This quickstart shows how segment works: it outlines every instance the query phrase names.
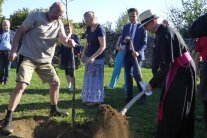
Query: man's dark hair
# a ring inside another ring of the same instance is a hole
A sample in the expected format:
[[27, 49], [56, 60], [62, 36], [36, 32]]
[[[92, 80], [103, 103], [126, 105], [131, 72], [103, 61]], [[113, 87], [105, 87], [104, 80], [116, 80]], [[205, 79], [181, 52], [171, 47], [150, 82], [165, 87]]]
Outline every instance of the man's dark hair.
[[129, 10], [128, 8], [128, 12], [127, 10], [128, 14], [131, 12], [136, 12], [138, 16], [138, 10], [135, 8], [130, 8]]
[[92, 15], [90, 16], [94, 17], [94, 12], [92, 11], [88, 11], [84, 13], [84, 17], [89, 16], [87, 15]]

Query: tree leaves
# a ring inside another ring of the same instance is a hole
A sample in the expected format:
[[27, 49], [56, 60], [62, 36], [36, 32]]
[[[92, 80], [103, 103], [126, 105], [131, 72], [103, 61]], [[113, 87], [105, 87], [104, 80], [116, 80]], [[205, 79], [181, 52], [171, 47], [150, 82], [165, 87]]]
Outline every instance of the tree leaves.
[[170, 6], [167, 12], [168, 21], [169, 20], [170, 20], [178, 30], [179, 30], [183, 37], [188, 38], [189, 38], [188, 30], [191, 25], [195, 19], [196, 19], [200, 16], [206, 13], [207, 11], [207, 4], [206, 0], [181, 0], [181, 4], [182, 4], [181, 8], [177, 7], [176, 7], [173, 5]]

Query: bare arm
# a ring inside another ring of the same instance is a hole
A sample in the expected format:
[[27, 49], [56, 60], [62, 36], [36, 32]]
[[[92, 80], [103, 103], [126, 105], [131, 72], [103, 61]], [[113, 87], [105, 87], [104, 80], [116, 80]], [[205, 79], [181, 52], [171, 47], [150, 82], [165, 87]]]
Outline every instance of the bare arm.
[[106, 38], [104, 37], [98, 37], [100, 45], [100, 48], [91, 56], [94, 58], [98, 57], [104, 50], [106, 47]]
[[60, 42], [65, 46], [70, 47], [68, 44], [68, 40], [69, 40], [65, 33], [64, 29], [61, 29], [58, 35]]
[[100, 48], [89, 58], [88, 63], [91, 64], [94, 62], [95, 58], [99, 56], [104, 50], [106, 47], [106, 38], [104, 37], [98, 37], [99, 42], [100, 44]]
[[59, 39], [62, 44], [67, 47], [72, 47], [68, 44], [68, 40], [69, 40], [67, 36], [65, 34], [59, 33]]
[[83, 54], [85, 55], [86, 50], [88, 46], [86, 46], [88, 45], [84, 46], [82, 53]]
[[61, 21], [58, 22], [61, 24], [61, 25], [58, 35], [60, 41], [64, 46], [69, 47], [75, 47], [76, 43], [73, 39], [68, 38], [68, 37], [65, 32], [64, 27]]
[[15, 34], [12, 42], [12, 46], [11, 51], [8, 57], [9, 59], [9, 60], [13, 61], [16, 57], [17, 54], [16, 53], [19, 43], [20, 40], [23, 35], [23, 34], [29, 29], [21, 25], [17, 30]]
[[20, 26], [17, 30], [15, 34], [13, 39], [12, 44], [11, 52], [14, 53], [17, 51], [18, 45], [20, 40], [23, 35], [28, 29], [23, 26]]
[[85, 61], [85, 53], [88, 46], [87, 45], [85, 46], [84, 47], [81, 55], [81, 59], [84, 63]]

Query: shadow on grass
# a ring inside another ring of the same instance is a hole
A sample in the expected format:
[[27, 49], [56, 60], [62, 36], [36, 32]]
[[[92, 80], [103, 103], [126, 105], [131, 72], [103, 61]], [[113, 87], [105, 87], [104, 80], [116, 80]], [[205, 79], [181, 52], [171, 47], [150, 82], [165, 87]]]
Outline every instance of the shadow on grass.
[[[115, 89], [105, 89], [105, 104], [110, 104], [113, 108], [118, 110], [121, 111], [121, 110], [126, 104], [124, 101], [126, 94], [123, 90], [122, 88], [117, 88]], [[49, 113], [50, 108], [50, 104], [49, 99], [48, 97], [48, 102], [34, 102], [33, 103], [32, 98], [30, 104], [29, 102], [25, 103], [20, 103], [16, 109], [15, 111], [18, 112], [26, 111], [31, 110], [31, 111], [40, 110], [48, 110]], [[70, 111], [72, 104], [71, 98], [72, 96], [72, 92], [69, 96], [68, 100], [62, 100], [58, 102], [58, 107], [61, 109], [67, 110], [69, 109]], [[75, 108], [85, 111], [93, 112], [93, 109], [97, 109], [91, 106], [87, 106], [83, 104], [81, 99], [76, 99], [75, 102]], [[49, 96], [48, 95], [48, 89], [29, 89], [25, 91], [25, 94], [34, 94], [46, 96], [45, 95]], [[9, 104], [5, 103], [0, 105], [0, 112], [5, 112], [6, 108], [7, 110], [8, 105]], [[62, 89], [60, 91], [60, 95], [64, 93], [69, 93]], [[77, 89], [76, 94], [76, 95], [80, 95], [81, 91]], [[6, 89], [4, 89], [8, 91], [4, 91], [7, 92], [10, 90]], [[80, 116], [82, 116], [81, 113]], [[28, 97], [23, 97], [26, 98]]]
[[[15, 111], [16, 112], [22, 112], [30, 110], [30, 111], [43, 110], [48, 110], [49, 113], [50, 107], [50, 102], [44, 102], [42, 103], [38, 102], [36, 103], [22, 103], [22, 104], [20, 103], [17, 107]], [[79, 110], [83, 111], [92, 110], [97, 108], [94, 106], [87, 106], [83, 104], [82, 105], [82, 100], [80, 99], [76, 99], [75, 102], [75, 107], [78, 111]], [[71, 110], [72, 105], [72, 101], [67, 100], [63, 100], [58, 102], [58, 106], [60, 109], [67, 110]], [[5, 112], [5, 110], [6, 110], [8, 106], [7, 104], [2, 104], [4, 105], [0, 105], [0, 112]]]
[[[37, 115], [39, 116], [35, 115], [34, 116], [30, 117], [32, 116], [27, 116], [15, 117], [15, 115], [12, 119], [12, 121], [16, 121], [23, 120], [31, 119], [31, 118], [36, 121], [44, 120], [46, 120], [44, 121], [49, 120], [49, 116], [45, 116]], [[0, 120], [0, 124], [3, 124], [3, 121], [5, 120]]]
[[[44, 95], [42, 96], [47, 95], [49, 94], [49, 86], [48, 89], [26, 89], [23, 94], [35, 94]], [[7, 94], [8, 92], [8, 94], [12, 92], [14, 89], [9, 88], [9, 89], [4, 88], [6, 89], [1, 89], [1, 92], [0, 93], [3, 94]], [[58, 91], [61, 93], [70, 93], [72, 92], [68, 92], [70, 91], [64, 88], [62, 88]], [[81, 90], [80, 89], [76, 89], [76, 93], [79, 94], [81, 93]]]
[[[50, 102], [46, 102], [40, 103], [42, 102], [38, 102], [34, 103], [20, 103], [16, 109], [17, 112], [22, 111], [33, 110], [37, 110], [48, 109], [49, 111], [50, 107]], [[65, 101], [59, 101], [58, 104], [59, 107], [65, 109], [67, 109], [71, 107], [71, 101], [63, 100]], [[2, 104], [4, 105], [0, 105], [0, 112], [4, 112], [5, 110], [6, 108], [7, 110], [7, 104]], [[76, 102], [80, 102], [79, 100]]]
[[7, 94], [13, 91], [14, 90], [9, 88], [8, 90], [8, 88], [6, 89], [7, 88], [3, 89], [5, 88], [2, 89], [1, 87], [0, 91], [1, 89], [0, 93], [3, 94]]

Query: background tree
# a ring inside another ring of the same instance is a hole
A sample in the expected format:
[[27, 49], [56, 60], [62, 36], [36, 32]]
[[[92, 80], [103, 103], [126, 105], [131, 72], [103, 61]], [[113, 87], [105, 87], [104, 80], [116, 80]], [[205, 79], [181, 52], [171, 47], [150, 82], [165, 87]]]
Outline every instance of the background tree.
[[69, 23], [69, 19], [68, 10], [69, 5], [68, 7], [69, 2], [74, 1], [72, 0], [61, 0], [61, 2], [65, 5], [66, 15], [67, 22]]
[[73, 29], [74, 33], [81, 37], [82, 38], [81, 41], [81, 45], [85, 45], [86, 43], [86, 41], [83, 36], [85, 35], [83, 35], [84, 33], [84, 24], [82, 23], [73, 23], [73, 20], [69, 20], [69, 16], [68, 12], [69, 8], [69, 3], [75, 0], [61, 0], [61, 1], [65, 6], [66, 13], [65, 11], [66, 18], [63, 17], [62, 22], [63, 20], [63, 24], [68, 24], [70, 21], [73, 25]]
[[9, 20], [10, 19], [12, 29], [15, 29], [22, 24], [22, 23], [26, 18], [27, 16], [33, 12], [40, 11], [38, 12], [43, 11], [47, 11], [47, 9], [41, 8], [37, 8], [33, 10], [29, 10], [28, 8], [24, 8], [20, 9], [16, 11], [11, 15], [10, 16]]
[[81, 23], [73, 23], [73, 28], [75, 29], [73, 29], [75, 34], [76, 34], [82, 39], [80, 41], [82, 46], [85, 46], [86, 45], [85, 30], [85, 26], [84, 22], [79, 22]]
[[35, 12], [47, 12], [48, 10], [48, 8], [37, 8], [35, 9], [30, 11], [30, 13]]
[[112, 22], [108, 21], [103, 25], [107, 33], [108, 32], [114, 32], [114, 31], [112, 27]]
[[15, 29], [22, 24], [22, 23], [29, 14], [30, 12], [31, 11], [27, 8], [24, 8], [20, 9], [16, 11], [12, 14], [10, 16], [11, 28], [14, 29]]
[[3, 2], [6, 0], [0, 0], [0, 17], [2, 17], [2, 8]]
[[116, 22], [115, 32], [120, 34], [122, 31], [124, 25], [128, 23], [128, 15], [127, 10], [122, 13], [120, 15], [117, 21]]
[[0, 24], [2, 24], [2, 22], [5, 18], [2, 14], [2, 6], [5, 0], [0, 0]]
[[174, 25], [180, 32], [184, 38], [189, 38], [188, 30], [194, 20], [205, 13], [206, 13], [207, 9], [207, 1], [205, 0], [181, 0], [181, 7], [177, 7], [173, 5], [171, 5], [168, 9], [166, 15], [167, 13], [167, 19], [173, 23]]

